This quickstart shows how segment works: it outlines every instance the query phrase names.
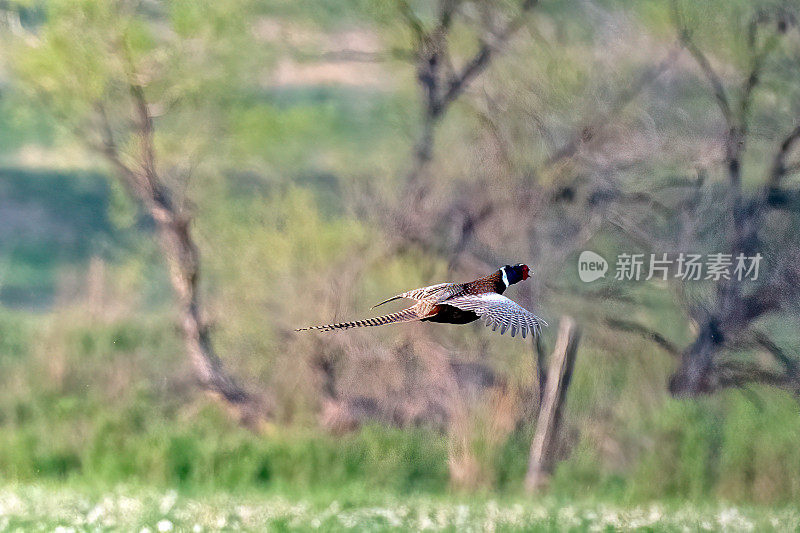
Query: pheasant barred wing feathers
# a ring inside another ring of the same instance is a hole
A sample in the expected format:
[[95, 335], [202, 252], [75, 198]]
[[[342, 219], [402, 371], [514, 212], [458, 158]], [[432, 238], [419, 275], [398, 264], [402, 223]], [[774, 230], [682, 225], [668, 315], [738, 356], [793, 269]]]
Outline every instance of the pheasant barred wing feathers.
[[447, 283], [442, 283], [416, 289], [396, 295], [373, 306], [374, 308], [389, 302], [402, 298], [420, 301], [430, 301], [435, 303], [456, 295], [463, 285], [459, 284]]
[[432, 303], [439, 303], [457, 295], [461, 295], [464, 291], [464, 284], [442, 283], [411, 292], [418, 293], [418, 299]]
[[449, 299], [446, 303], [465, 311], [472, 311], [485, 320], [487, 326], [492, 326], [493, 331], [500, 327], [501, 334], [510, 329], [513, 338], [519, 330], [525, 339], [529, 330], [535, 335], [540, 333], [542, 327], [548, 325], [544, 320], [538, 317], [511, 300], [499, 294], [493, 293], [486, 293], [482, 294], [461, 296]]

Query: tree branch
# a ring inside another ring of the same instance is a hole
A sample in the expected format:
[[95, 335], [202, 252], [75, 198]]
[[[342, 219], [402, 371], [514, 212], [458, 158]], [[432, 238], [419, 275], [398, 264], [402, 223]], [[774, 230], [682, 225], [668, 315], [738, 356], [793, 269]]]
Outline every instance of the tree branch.
[[637, 334], [649, 341], [653, 342], [663, 349], [672, 356], [676, 357], [680, 356], [681, 350], [663, 335], [639, 323], [617, 319], [607, 318], [604, 322], [611, 328], [623, 331]]
[[777, 359], [791, 376], [798, 376], [798, 368], [799, 362], [789, 356], [763, 332], [756, 332], [754, 335], [754, 339], [758, 345], [765, 349]]
[[445, 108], [460, 96], [472, 80], [485, 70], [489, 63], [492, 55], [501, 47], [522, 27], [527, 13], [538, 4], [538, 0], [524, 0], [520, 7], [520, 12], [509, 22], [504, 30], [490, 43], [481, 40], [479, 49], [473, 57], [469, 60], [458, 74], [449, 80], [448, 87], [442, 98], [441, 107]]
[[153, 120], [149, 110], [143, 87], [134, 80], [135, 75], [131, 72], [129, 82], [129, 88], [134, 104], [135, 111], [137, 115], [137, 126], [140, 139], [140, 144], [144, 182], [147, 189], [147, 200], [154, 203], [153, 215], [157, 220], [162, 218], [165, 223], [179, 216], [173, 203], [171, 193], [168, 188], [164, 186], [158, 176], [155, 160], [154, 131]]
[[487, 68], [494, 53], [522, 26], [527, 12], [537, 5], [538, 0], [522, 0], [518, 14], [513, 17], [492, 43], [482, 41], [478, 51], [457, 74], [446, 76], [442, 69], [450, 65], [447, 47], [447, 38], [460, 0], [442, 0], [435, 30], [427, 31], [406, 0], [397, 0], [400, 10], [416, 37], [416, 74], [424, 94], [425, 102], [421, 134], [414, 147], [414, 159], [406, 179], [404, 208], [395, 218], [393, 224], [399, 226], [405, 240], [414, 240], [420, 237], [407, 237], [420, 233], [418, 220], [425, 220], [418, 211], [427, 192], [427, 184], [422, 182], [423, 175], [433, 156], [436, 127], [450, 106], [464, 91], [469, 84]]
[[172, 193], [157, 172], [154, 136], [154, 127], [143, 85], [139, 81], [132, 61], [123, 44], [118, 51], [126, 65], [126, 81], [131, 100], [135, 133], [139, 138], [138, 168], [131, 168], [122, 160], [105, 107], [100, 102], [96, 106], [100, 120], [100, 151], [118, 172], [120, 178], [142, 203], [156, 223], [161, 248], [169, 268], [170, 280], [179, 305], [180, 323], [185, 349], [200, 384], [205, 390], [223, 398], [230, 408], [234, 408], [242, 423], [256, 430], [266, 419], [268, 414], [262, 398], [251, 394], [243, 388], [226, 371], [212, 344], [207, 325], [204, 320], [198, 287], [200, 267], [199, 252], [190, 232], [191, 219], [180, 214], [172, 200]]
[[690, 53], [700, 67], [707, 80], [710, 84], [713, 90], [714, 96], [727, 125], [731, 127], [735, 124], [728, 95], [720, 78], [701, 49], [696, 44], [693, 39], [690, 31], [683, 23], [682, 18], [677, 7], [677, 3], [673, 0], [672, 5], [672, 10], [673, 20], [676, 26], [679, 40]]
[[594, 136], [618, 117], [625, 109], [646, 88], [655, 81], [675, 62], [679, 48], [675, 48], [653, 69], [649, 69], [640, 76], [627, 90], [623, 90], [612, 104], [610, 110], [586, 122], [584, 126], [579, 126], [569, 140], [543, 163], [545, 168], [550, 167], [575, 155], [583, 142], [587, 139], [587, 132], [589, 138]]
[[729, 387], [743, 387], [748, 384], [753, 383], [757, 383], [772, 386], [786, 390], [796, 394], [800, 391], [800, 383], [795, 377], [782, 373], [771, 372], [756, 365], [735, 361], [728, 361], [721, 364], [715, 369], [718, 379], [717, 383], [720, 388]]
[[798, 164], [786, 166], [786, 158], [800, 138], [800, 124], [798, 124], [783, 140], [774, 156], [771, 168], [767, 178], [767, 189], [775, 189], [780, 186], [780, 182], [784, 176], [798, 168]]
[[398, 2], [399, 10], [401, 14], [405, 19], [414, 34], [418, 45], [422, 43], [425, 39], [426, 34], [423, 23], [417, 16], [406, 0], [397, 0]]
[[748, 47], [751, 57], [751, 69], [742, 86], [742, 94], [740, 104], [740, 121], [743, 128], [746, 128], [750, 105], [752, 101], [752, 93], [759, 83], [761, 74], [768, 55], [775, 47], [777, 40], [773, 34], [763, 46], [758, 47], [758, 28], [769, 20], [765, 17], [763, 12], [759, 12], [752, 17], [748, 26]]
[[[95, 107], [100, 123], [99, 123], [101, 142], [95, 143], [87, 139], [90, 148], [102, 155], [117, 171], [123, 184], [128, 191], [134, 198], [138, 198], [143, 202], [145, 199], [145, 193], [140, 184], [135, 172], [127, 165], [123, 162], [105, 107], [102, 102], [96, 102]], [[78, 132], [79, 138], [86, 138]]]

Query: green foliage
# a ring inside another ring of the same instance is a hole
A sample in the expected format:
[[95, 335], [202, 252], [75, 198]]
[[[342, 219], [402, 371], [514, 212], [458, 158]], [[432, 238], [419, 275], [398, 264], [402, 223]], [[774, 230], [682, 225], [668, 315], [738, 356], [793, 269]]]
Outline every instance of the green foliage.
[[[36, 336], [16, 315], [3, 314], [0, 331], [15, 329], [17, 338], [4, 336], [0, 402], [0, 425], [7, 429], [0, 433], [0, 474], [5, 480], [76, 479], [107, 485], [119, 482], [175, 486], [190, 490], [278, 489], [288, 491], [335, 486], [361, 485], [401, 493], [444, 490], [448, 483], [446, 438], [426, 430], [405, 430], [370, 427], [342, 438], [301, 429], [277, 429], [262, 437], [236, 426], [211, 404], [190, 415], [179, 408], [188, 398], [167, 393], [175, 388], [157, 375], [174, 375], [178, 347], [171, 339], [169, 323], [118, 322], [101, 326], [76, 323], [50, 324], [47, 330], [61, 340], [58, 352], [48, 352], [49, 342], [37, 347]], [[172, 345], [172, 357], [158, 352]]]
[[710, 496], [717, 472], [714, 471], [717, 465], [716, 456], [721, 447], [720, 430], [725, 421], [714, 410], [705, 408], [697, 403], [671, 401], [667, 403], [654, 419], [654, 431], [651, 449], [647, 451], [633, 481], [632, 490], [647, 497], [651, 497], [655, 494], [665, 494], [671, 497], [687, 497], [695, 499], [704, 499]]
[[3, 366], [12, 361], [17, 361], [28, 355], [35, 325], [37, 321], [35, 316], [30, 316], [24, 313], [10, 312], [4, 309], [0, 309], [0, 366]]
[[[401, 494], [416, 492], [441, 493], [449, 486], [447, 437], [432, 430], [367, 426], [356, 432], [338, 437], [299, 427], [275, 428], [260, 437], [236, 426], [214, 405], [203, 402], [188, 411], [183, 407], [193, 394], [164, 379], [175, 375], [179, 348], [168, 323], [128, 321], [94, 324], [71, 318], [47, 324], [48, 336], [59, 343], [58, 352], [49, 351], [53, 341], [40, 340], [31, 323], [16, 314], [0, 313], [0, 332], [14, 332], [2, 335], [2, 388], [0, 412], [0, 474], [4, 479], [22, 481], [71, 479], [106, 486], [121, 482], [196, 490], [272, 490], [289, 494], [324, 491], [331, 487], [350, 487]], [[796, 402], [781, 393], [757, 391], [757, 401], [735, 392], [701, 403], [670, 400], [650, 415], [648, 423], [618, 429], [617, 440], [626, 440], [625, 430], [646, 446], [629, 455], [636, 459], [609, 469], [596, 440], [586, 433], [558, 468], [553, 480], [553, 493], [574, 498], [594, 494], [606, 499], [639, 501], [654, 498], [690, 498], [696, 502], [722, 497], [736, 501], [794, 502], [799, 494]], [[518, 493], [526, 469], [532, 428], [524, 427], [510, 433], [485, 459], [495, 475], [492, 486], [501, 492]]]
[[40, 109], [26, 105], [27, 101], [24, 96], [17, 91], [5, 87], [0, 93], [0, 115], [3, 119], [0, 123], [0, 157], [7, 159], [27, 144], [50, 145], [55, 141], [54, 125], [47, 114]]
[[[167, 2], [151, 13], [122, 3], [91, 0], [53, 0], [45, 3], [45, 18], [35, 47], [19, 43], [12, 57], [18, 77], [32, 90], [38, 92], [57, 115], [75, 120], [91, 111], [95, 104], [113, 98], [115, 91], [142, 68], [149, 66], [151, 79], [137, 81], [151, 86], [154, 98], [181, 99], [183, 104], [195, 104], [230, 87], [230, 76], [242, 62], [241, 54], [235, 53], [246, 45], [248, 32], [243, 24], [247, 12], [246, 1], [226, 3], [224, 7], [216, 2]], [[161, 31], [154, 21], [167, 24], [178, 40], [171, 40], [168, 32]]]
[[498, 449], [492, 465], [496, 476], [495, 481], [498, 488], [505, 491], [513, 492], [519, 489], [522, 485], [527, 468], [531, 442], [533, 437], [533, 426], [522, 426], [509, 434]]
[[800, 497], [800, 451], [796, 445], [796, 437], [800, 428], [796, 401], [787, 395], [751, 396], [730, 392], [727, 416], [723, 437], [725, 442], [719, 457], [720, 467], [719, 491], [724, 497], [739, 500], [796, 502]]
[[231, 113], [230, 133], [235, 139], [233, 156], [237, 160], [263, 165], [286, 181], [288, 172], [295, 182], [301, 182], [309, 173], [334, 172], [341, 168], [356, 174], [388, 156], [384, 147], [397, 133], [407, 127], [408, 118], [405, 108], [408, 102], [366, 89], [346, 89], [313, 86], [278, 89], [247, 99]]

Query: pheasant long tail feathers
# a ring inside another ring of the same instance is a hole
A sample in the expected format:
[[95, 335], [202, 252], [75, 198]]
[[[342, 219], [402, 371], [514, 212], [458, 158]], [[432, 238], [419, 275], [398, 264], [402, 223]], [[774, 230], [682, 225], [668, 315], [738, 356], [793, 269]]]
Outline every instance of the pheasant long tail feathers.
[[377, 307], [385, 304], [395, 300], [403, 298], [404, 297], [401, 293], [401, 295], [397, 295], [372, 306], [371, 309], [373, 309]]
[[380, 326], [394, 323], [414, 321], [421, 318], [413, 307], [398, 312], [378, 317], [355, 321], [308, 327], [296, 329], [295, 331], [315, 330], [326, 331], [330, 331], [347, 329], [359, 327], [365, 327]]

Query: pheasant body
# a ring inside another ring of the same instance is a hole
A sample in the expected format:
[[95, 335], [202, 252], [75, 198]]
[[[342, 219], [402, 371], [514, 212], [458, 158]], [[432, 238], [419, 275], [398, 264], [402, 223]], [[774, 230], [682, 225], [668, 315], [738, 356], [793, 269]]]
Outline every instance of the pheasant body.
[[453, 306], [444, 304], [439, 304], [436, 309], [436, 313], [429, 317], [419, 319], [422, 321], [426, 321], [442, 323], [459, 324], [464, 324], [472, 322], [480, 318], [477, 314], [471, 311], [465, 311]]
[[489, 275], [467, 283], [442, 283], [409, 291], [380, 302], [376, 307], [401, 298], [415, 300], [415, 304], [408, 308], [398, 312], [369, 319], [302, 328], [295, 331], [310, 330], [330, 331], [360, 327], [378, 326], [401, 322], [422, 321], [456, 324], [466, 324], [482, 318], [494, 329], [501, 328], [501, 335], [510, 328], [512, 338], [519, 331], [525, 338], [529, 330], [537, 335], [547, 323], [501, 294], [511, 285], [529, 278], [529, 270], [527, 265], [519, 264], [514, 266], [507, 265]]

